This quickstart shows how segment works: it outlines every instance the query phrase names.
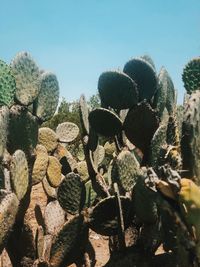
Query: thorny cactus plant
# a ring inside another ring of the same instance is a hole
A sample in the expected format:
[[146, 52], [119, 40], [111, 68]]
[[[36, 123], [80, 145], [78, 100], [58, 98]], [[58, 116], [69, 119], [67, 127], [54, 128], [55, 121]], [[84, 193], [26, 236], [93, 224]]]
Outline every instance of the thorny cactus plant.
[[[52, 117], [58, 104], [59, 90], [58, 81], [53, 73], [41, 71], [28, 53], [21, 52], [17, 55], [9, 66], [0, 60], [0, 121], [1, 125], [0, 146], [0, 215], [0, 252], [8, 253], [13, 267], [39, 266], [54, 267], [65, 267], [73, 263], [79, 266], [95, 266], [95, 252], [89, 240], [89, 229], [109, 237], [110, 258], [106, 266], [176, 266], [185, 267], [199, 266], [200, 262], [200, 225], [199, 155], [198, 151], [199, 137], [199, 83], [200, 71], [198, 67], [199, 59], [195, 59], [189, 62], [183, 72], [183, 79], [187, 91], [190, 95], [184, 105], [184, 117], [177, 108], [173, 83], [167, 71], [163, 67], [157, 76], [154, 63], [148, 55], [132, 59], [125, 64], [123, 71], [107, 71], [99, 76], [98, 87], [102, 107], [89, 111], [85, 97], [81, 96], [79, 104], [81, 123], [82, 127], [81, 132], [82, 143], [75, 159], [70, 152], [70, 145], [80, 133], [78, 128], [73, 122], [65, 122], [58, 125], [56, 131], [46, 127], [41, 127], [41, 123]], [[1, 257], [3, 266], [9, 266]], [[99, 136], [104, 136], [102, 144]], [[183, 127], [179, 125], [183, 120]]]

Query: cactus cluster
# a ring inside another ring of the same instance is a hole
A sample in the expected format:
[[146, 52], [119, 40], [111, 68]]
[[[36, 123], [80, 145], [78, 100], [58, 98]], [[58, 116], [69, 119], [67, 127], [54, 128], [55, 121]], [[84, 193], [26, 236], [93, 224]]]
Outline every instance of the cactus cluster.
[[[0, 61], [0, 202], [0, 250], [3, 267], [9, 265], [3, 261], [5, 253], [10, 259], [12, 267], [42, 266], [51, 267], [66, 267], [73, 263], [79, 266], [95, 266], [95, 252], [91, 245], [89, 235], [91, 230], [100, 235], [109, 236], [110, 258], [105, 266], [173, 266], [186, 267], [199, 266], [200, 262], [200, 178], [199, 151], [200, 139], [199, 118], [200, 114], [199, 107], [200, 95], [199, 84], [200, 71], [197, 58], [189, 62], [183, 72], [183, 80], [189, 96], [182, 109], [177, 110], [176, 95], [173, 83], [167, 71], [163, 68], [157, 73], [152, 59], [146, 55], [129, 60], [125, 65], [123, 71], [108, 71], [101, 74], [97, 83], [102, 106], [90, 111], [85, 98], [82, 94], [79, 103], [81, 130], [75, 123], [66, 121], [58, 125], [55, 131], [41, 124], [53, 116], [57, 108], [59, 93], [59, 85], [54, 73], [42, 71], [28, 53], [22, 52], [13, 59], [10, 65]], [[82, 143], [75, 158], [70, 151], [72, 143], [76, 141], [77, 136], [81, 136]], [[161, 247], [163, 254], [156, 254]]]

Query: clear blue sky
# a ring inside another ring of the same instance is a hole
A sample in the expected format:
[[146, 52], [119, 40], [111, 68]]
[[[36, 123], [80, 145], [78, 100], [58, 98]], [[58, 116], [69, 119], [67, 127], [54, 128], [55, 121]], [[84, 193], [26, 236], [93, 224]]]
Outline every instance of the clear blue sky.
[[97, 92], [97, 83], [99, 75], [104, 71], [118, 68], [123, 69], [123, 65], [132, 57], [148, 54], [152, 57], [158, 70], [163, 66], [168, 70], [179, 93], [179, 103], [182, 99], [184, 90], [181, 78], [182, 70], [185, 64], [192, 58], [200, 55], [200, 0], [75, 0], [0, 0], [0, 58], [9, 63], [16, 53], [24, 50], [30, 52], [40, 67], [55, 72], [58, 78], [60, 86], [60, 95], [71, 101], [79, 98], [82, 92], [88, 97]]

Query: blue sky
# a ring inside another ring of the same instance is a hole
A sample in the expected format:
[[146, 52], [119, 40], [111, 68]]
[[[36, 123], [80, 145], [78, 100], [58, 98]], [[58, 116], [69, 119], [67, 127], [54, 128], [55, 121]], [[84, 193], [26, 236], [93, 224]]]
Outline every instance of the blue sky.
[[200, 0], [98, 0], [0, 0], [1, 11], [0, 20], [0, 58], [9, 63], [18, 51], [29, 51], [41, 68], [53, 71], [57, 75], [60, 86], [60, 95], [70, 101], [78, 99], [83, 92], [87, 98], [97, 92], [97, 84], [99, 75], [104, 71], [112, 69], [123, 69], [124, 64], [130, 59], [147, 53], [153, 58], [158, 72], [161, 66], [165, 66], [172, 78], [179, 95], [179, 104], [182, 100], [184, 91], [181, 76], [184, 65], [192, 58], [200, 55]]

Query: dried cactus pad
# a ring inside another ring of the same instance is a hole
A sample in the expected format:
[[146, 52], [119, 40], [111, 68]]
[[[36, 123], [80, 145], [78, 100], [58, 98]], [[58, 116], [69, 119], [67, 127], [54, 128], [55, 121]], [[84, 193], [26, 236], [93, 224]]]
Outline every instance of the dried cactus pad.
[[157, 88], [157, 79], [155, 71], [151, 64], [141, 58], [133, 58], [125, 64], [123, 71], [129, 76], [132, 78], [132, 79], [137, 85], [138, 90], [139, 94], [139, 99], [140, 101], [146, 99], [148, 100], [151, 99], [155, 92]]
[[46, 176], [45, 176], [42, 181], [43, 188], [46, 194], [49, 198], [56, 199], [57, 197], [57, 195], [56, 188], [55, 188], [50, 185], [48, 180]]
[[47, 171], [47, 178], [51, 186], [56, 187], [58, 187], [61, 181], [61, 165], [59, 161], [56, 157], [52, 156], [49, 156], [49, 159]]
[[71, 214], [75, 214], [82, 210], [83, 206], [84, 206], [86, 194], [85, 189], [84, 183], [82, 181], [79, 175], [72, 172], [68, 174], [67, 174], [65, 178], [62, 181], [59, 187], [58, 186], [57, 197], [60, 204], [63, 209]]
[[[118, 213], [117, 202], [115, 197], [111, 196], [106, 198], [101, 201], [94, 207], [89, 216], [89, 227], [93, 230], [98, 234], [109, 236], [115, 235], [118, 234], [118, 217], [117, 219]], [[128, 197], [120, 197], [122, 207], [122, 211], [124, 220], [125, 228], [129, 227], [130, 219], [130, 209], [131, 201]]]
[[6, 63], [1, 60], [0, 61], [0, 106], [5, 105], [9, 106], [10, 107], [14, 102], [14, 98], [16, 87], [15, 79], [11, 72], [11, 68]]
[[19, 102], [23, 105], [27, 105], [31, 104], [38, 95], [39, 91], [39, 79], [40, 75], [38, 66], [36, 64], [29, 54], [26, 52], [20, 52], [22, 53], [18, 53], [11, 63], [11, 65], [12, 71], [16, 81], [16, 97]]
[[131, 191], [136, 182], [138, 177], [140, 174], [140, 167], [139, 163], [135, 157], [134, 154], [128, 151], [121, 151], [116, 160], [118, 175], [118, 177], [112, 177], [113, 180], [116, 180], [116, 178], [124, 190], [128, 192]]
[[11, 178], [11, 182], [13, 189], [17, 196], [20, 201], [25, 195], [26, 194], [29, 182], [29, 178], [28, 165], [26, 157], [24, 152], [20, 150], [17, 150], [13, 155], [11, 160], [10, 167]]
[[12, 229], [13, 224], [14, 226], [15, 219], [18, 209], [19, 205], [19, 201], [17, 197], [14, 193], [7, 192], [3, 190], [0, 190], [0, 215], [1, 213], [0, 220], [0, 253], [1, 253], [7, 240], [8, 240], [9, 233]]
[[190, 94], [194, 91], [199, 89], [200, 87], [200, 57], [192, 59], [188, 62], [183, 71], [182, 77], [184, 84], [186, 90], [188, 94]]
[[[78, 215], [80, 216], [76, 216], [70, 221], [65, 224], [58, 234], [53, 244], [52, 245], [50, 255], [50, 266], [53, 267], [66, 266], [65, 264], [71, 260], [75, 253], [76, 257], [80, 249], [80, 246], [83, 241], [85, 234], [86, 227], [84, 224], [84, 219], [82, 215]], [[87, 235], [87, 230], [86, 233]]]
[[136, 84], [129, 76], [122, 72], [118, 71], [108, 71], [103, 73], [102, 73], [99, 78], [98, 84], [98, 88], [101, 100], [102, 106], [106, 107], [110, 107], [116, 109], [125, 109], [133, 107], [138, 101], [138, 95], [137, 86]]
[[158, 127], [159, 125], [159, 121], [156, 115], [156, 113], [151, 107], [148, 103], [144, 102], [139, 103], [134, 109], [129, 110], [129, 111], [123, 125], [125, 130], [125, 133], [130, 142], [131, 142], [136, 146], [141, 149], [144, 154], [147, 151], [154, 133]]
[[36, 103], [36, 115], [43, 121], [45, 121], [51, 118], [54, 114], [56, 110], [58, 104], [59, 98], [59, 86], [56, 75], [50, 72], [45, 72], [41, 74], [40, 85], [40, 89], [38, 97]]
[[60, 124], [59, 124], [56, 129], [56, 133], [58, 137], [60, 142], [72, 142], [77, 137], [79, 133], [79, 129], [77, 125], [71, 122], [64, 122]]
[[37, 145], [36, 150], [36, 158], [33, 166], [32, 175], [32, 184], [35, 184], [42, 181], [46, 174], [48, 163], [48, 155], [47, 151], [45, 147], [41, 145]]
[[98, 108], [89, 113], [89, 121], [92, 128], [100, 135], [102, 135], [106, 137], [112, 137], [122, 131], [122, 123], [118, 116], [113, 112], [109, 110], [102, 108]]
[[9, 131], [8, 140], [8, 151], [13, 154], [16, 149], [20, 149], [22, 150], [27, 154], [31, 154], [33, 151], [37, 144], [38, 134], [38, 122], [37, 120], [25, 107], [17, 105], [15, 105], [11, 107], [10, 112]]
[[43, 127], [39, 129], [38, 140], [39, 144], [43, 145], [47, 150], [49, 152], [51, 152], [56, 149], [56, 148], [58, 144], [58, 138], [55, 132], [51, 129], [47, 127]]
[[45, 209], [44, 215], [45, 227], [47, 234], [57, 235], [57, 234], [65, 222], [65, 213], [64, 211], [57, 200], [49, 202]]
[[8, 130], [9, 115], [9, 111], [8, 107], [4, 106], [0, 107], [0, 157], [2, 157], [5, 149], [6, 147], [7, 138]]
[[79, 103], [79, 107], [81, 116], [80, 115], [82, 123], [85, 131], [87, 135], [88, 133], [89, 135], [89, 123], [88, 119], [89, 113], [88, 109], [87, 102], [84, 95], [81, 95]]

